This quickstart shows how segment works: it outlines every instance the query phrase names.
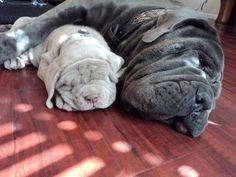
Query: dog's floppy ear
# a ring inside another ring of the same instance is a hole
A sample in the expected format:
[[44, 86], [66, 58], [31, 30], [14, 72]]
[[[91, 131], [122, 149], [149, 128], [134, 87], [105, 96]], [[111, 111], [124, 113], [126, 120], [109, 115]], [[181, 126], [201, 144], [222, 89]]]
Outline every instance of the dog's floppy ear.
[[56, 83], [58, 80], [59, 79], [62, 68], [61, 66], [60, 68], [60, 63], [58, 62], [53, 62], [57, 60], [57, 57], [49, 66], [47, 72], [46, 71], [46, 76], [44, 81], [48, 95], [47, 101], [46, 102], [46, 106], [51, 109], [52, 107], [53, 109], [53, 102], [52, 104], [51, 100], [53, 96], [55, 91]]
[[43, 81], [44, 81], [46, 77], [46, 73], [48, 69], [51, 59], [52, 61], [52, 57], [51, 53], [47, 52], [47, 53], [42, 54], [39, 60], [38, 72], [37, 73], [38, 77]]
[[109, 76], [112, 81], [116, 83], [118, 82], [118, 78], [123, 74], [124, 70], [122, 69], [121, 69], [124, 63], [124, 59], [123, 58], [119, 56], [114, 53], [110, 52], [110, 54], [108, 60], [109, 63], [111, 67], [111, 71]]
[[161, 9], [159, 13], [159, 15], [157, 19], [156, 26], [156, 27], [157, 28], [151, 29], [148, 31], [144, 33], [143, 38], [142, 37], [143, 42], [150, 43], [152, 42], [159, 37], [164, 34], [171, 30], [171, 28], [172, 24], [168, 22], [168, 19], [169, 17], [167, 12], [166, 9]]
[[56, 83], [59, 78], [62, 68], [61, 66], [60, 68], [60, 61], [59, 63], [60, 58], [59, 58], [60, 56], [54, 59], [50, 63], [50, 54], [46, 53], [45, 53], [41, 59], [38, 72], [38, 77], [39, 75], [40, 79], [44, 81], [45, 85], [48, 95], [48, 97], [46, 102], [46, 106], [51, 109], [52, 107], [53, 109], [53, 104], [51, 101], [52, 98], [54, 94], [55, 88]]
[[172, 31], [187, 25], [195, 26], [199, 27], [210, 28], [208, 29], [211, 33], [212, 32], [214, 31], [206, 21], [204, 16], [196, 12], [189, 8], [182, 8], [178, 11], [171, 9], [166, 10], [162, 10], [157, 19], [157, 21], [155, 27], [151, 29], [144, 33], [142, 40], [142, 41], [146, 43], [150, 43], [152, 42], [161, 36]]

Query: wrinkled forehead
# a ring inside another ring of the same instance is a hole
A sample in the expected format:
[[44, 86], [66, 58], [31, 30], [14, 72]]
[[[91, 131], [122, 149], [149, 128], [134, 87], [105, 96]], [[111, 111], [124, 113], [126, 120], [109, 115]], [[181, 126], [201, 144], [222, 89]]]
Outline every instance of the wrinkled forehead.
[[110, 67], [108, 63], [104, 61], [98, 60], [86, 60], [86, 59], [82, 62], [78, 62], [69, 66], [68, 66], [61, 72], [58, 83], [59, 85], [63, 83], [64, 84], [70, 85], [81, 84], [85, 84], [91, 82], [89, 81], [98, 80], [106, 80], [106, 79], [108, 76], [110, 71]]
[[108, 69], [110, 67], [108, 63], [105, 61], [101, 59], [84, 59], [83, 61], [78, 63], [74, 66], [71, 66], [76, 69], [81, 72], [85, 71], [89, 71], [88, 70], [92, 72], [100, 71], [105, 69], [106, 68]]

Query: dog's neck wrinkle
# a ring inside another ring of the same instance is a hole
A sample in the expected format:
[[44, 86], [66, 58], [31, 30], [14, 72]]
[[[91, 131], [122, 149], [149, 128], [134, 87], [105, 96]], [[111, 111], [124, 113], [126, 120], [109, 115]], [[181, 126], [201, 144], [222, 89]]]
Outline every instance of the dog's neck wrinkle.
[[76, 40], [80, 39], [78, 40], [81, 40], [86, 37], [88, 36], [83, 34], [82, 34], [78, 32], [74, 33], [73, 33], [69, 35], [68, 36], [68, 37], [64, 39], [61, 43], [59, 48], [58, 49], [58, 54], [62, 53], [61, 52], [61, 49], [64, 45], [70, 41]]

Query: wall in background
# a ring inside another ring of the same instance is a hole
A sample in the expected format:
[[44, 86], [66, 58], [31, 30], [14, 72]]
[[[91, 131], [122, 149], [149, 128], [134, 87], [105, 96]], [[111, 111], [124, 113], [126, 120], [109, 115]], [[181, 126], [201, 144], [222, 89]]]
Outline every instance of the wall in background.
[[203, 12], [207, 17], [215, 19], [217, 18], [220, 8], [221, 0], [176, 0], [180, 2], [181, 2], [186, 5], [191, 7], [196, 10]]

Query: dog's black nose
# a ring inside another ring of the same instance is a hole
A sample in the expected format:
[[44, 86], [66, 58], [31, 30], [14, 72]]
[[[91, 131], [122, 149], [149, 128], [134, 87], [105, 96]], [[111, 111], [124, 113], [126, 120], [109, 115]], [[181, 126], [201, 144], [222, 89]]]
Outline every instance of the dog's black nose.
[[199, 108], [204, 110], [208, 110], [212, 109], [212, 96], [207, 92], [205, 91], [207, 90], [202, 89], [198, 89], [196, 92], [196, 106], [199, 107]]
[[84, 97], [86, 101], [94, 103], [98, 101], [98, 95], [94, 94], [95, 95], [89, 95]]

